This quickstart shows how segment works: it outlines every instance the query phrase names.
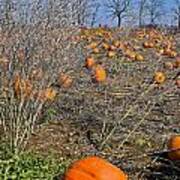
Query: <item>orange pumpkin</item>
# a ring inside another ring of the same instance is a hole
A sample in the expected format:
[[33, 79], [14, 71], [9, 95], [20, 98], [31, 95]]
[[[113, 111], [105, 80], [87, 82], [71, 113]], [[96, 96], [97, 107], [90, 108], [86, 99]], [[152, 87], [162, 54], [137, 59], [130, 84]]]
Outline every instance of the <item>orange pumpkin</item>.
[[37, 94], [37, 97], [39, 100], [46, 101], [46, 100], [53, 101], [55, 98], [57, 94], [56, 90], [55, 90], [52, 88], [46, 88], [46, 89], [39, 91], [36, 95], [35, 93], [35, 97]]
[[164, 54], [162, 55], [166, 55], [169, 56], [171, 53], [171, 49], [167, 48], [164, 49]]
[[164, 82], [166, 79], [166, 77], [164, 73], [162, 72], [156, 72], [154, 76], [154, 81], [159, 84], [165, 83]]
[[169, 48], [165, 48], [167, 49], [164, 49], [164, 51], [163, 55], [165, 55], [171, 58], [173, 58], [177, 56], [177, 52]]
[[177, 52], [172, 50], [170, 54], [169, 53], [169, 57], [173, 58], [177, 56]]
[[177, 52], [170, 49], [165, 49], [165, 50], [164, 54], [171, 58], [173, 58], [177, 56]]
[[133, 60], [135, 60], [136, 56], [136, 53], [128, 49], [128, 50], [125, 51], [125, 55], [129, 58]]
[[168, 149], [171, 151], [168, 153], [168, 157], [172, 160], [180, 160], [180, 135], [175, 135], [177, 136], [173, 136], [169, 139], [168, 144]]
[[164, 53], [165, 53], [163, 48], [161, 48], [156, 52], [160, 55], [164, 55]]
[[153, 48], [154, 47], [154, 43], [146, 41], [146, 42], [143, 43], [144, 48]]
[[125, 50], [126, 48], [125, 44], [121, 42], [120, 43], [118, 47], [120, 49]]
[[72, 79], [69, 75], [62, 73], [60, 73], [58, 80], [59, 85], [64, 88], [69, 88], [72, 84], [73, 80]]
[[89, 49], [93, 49], [97, 47], [98, 45], [98, 43], [94, 42], [90, 43], [87, 47]]
[[108, 48], [112, 51], [116, 50], [116, 46], [112, 45]]
[[91, 156], [75, 162], [67, 171], [65, 175], [64, 180], [127, 180], [128, 178], [128, 176], [121, 170], [107, 161], [101, 158], [95, 156]]
[[102, 47], [106, 50], [107, 50], [111, 47], [106, 43], [102, 43]]
[[135, 60], [140, 61], [144, 61], [144, 57], [140, 54], [136, 54], [135, 59]]
[[113, 42], [113, 47], [114, 45], [117, 49], [119, 47], [120, 43], [121, 42], [117, 40]]
[[111, 50], [112, 51], [108, 51], [108, 57], [111, 58], [115, 56], [116, 54], [116, 52]]
[[97, 48], [94, 48], [93, 51], [94, 54], [97, 54], [101, 51]]
[[174, 66], [176, 68], [180, 68], [180, 56], [178, 56], [175, 61]]
[[175, 82], [176, 85], [179, 89], [180, 87], [180, 79], [177, 79]]
[[96, 82], [102, 82], [106, 80], [106, 75], [107, 77], [105, 69], [100, 65], [97, 65], [94, 69], [94, 78]]
[[95, 64], [95, 62], [94, 58], [90, 57], [87, 57], [85, 62], [85, 66], [87, 69], [91, 69]]

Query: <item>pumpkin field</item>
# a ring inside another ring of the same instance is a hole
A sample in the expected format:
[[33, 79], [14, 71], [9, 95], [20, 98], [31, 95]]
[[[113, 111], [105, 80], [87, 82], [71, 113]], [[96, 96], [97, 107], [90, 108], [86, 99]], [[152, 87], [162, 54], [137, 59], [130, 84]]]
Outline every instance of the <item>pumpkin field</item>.
[[[163, 28], [146, 27], [142, 28], [110, 28], [106, 27], [88, 28], [84, 27], [62, 28], [56, 28], [40, 26], [36, 28], [30, 26], [25, 28], [17, 27], [8, 31], [0, 31], [0, 141], [2, 145], [8, 143], [9, 151], [13, 154], [19, 154], [23, 152], [38, 154], [46, 158], [50, 155], [63, 164], [63, 170], [57, 171], [55, 179], [63, 179], [63, 175], [71, 163], [86, 156], [97, 156], [105, 159], [123, 171], [131, 180], [178, 180], [180, 176], [180, 142], [179, 138], [180, 132], [180, 33]], [[12, 175], [9, 169], [3, 170], [1, 163], [6, 164], [3, 159], [4, 155], [0, 154], [0, 179], [5, 179], [2, 173], [8, 172]], [[37, 176], [31, 179], [51, 179]], [[171, 137], [175, 139], [169, 142]], [[98, 173], [98, 169], [93, 170]]]

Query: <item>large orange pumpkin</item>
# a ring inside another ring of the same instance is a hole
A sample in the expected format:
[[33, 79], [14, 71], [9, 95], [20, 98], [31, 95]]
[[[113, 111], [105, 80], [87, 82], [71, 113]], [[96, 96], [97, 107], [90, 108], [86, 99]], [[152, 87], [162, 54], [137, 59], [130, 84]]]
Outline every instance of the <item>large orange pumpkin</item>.
[[127, 180], [127, 175], [121, 170], [107, 161], [101, 158], [95, 156], [91, 156], [75, 162], [67, 171], [65, 175], [64, 180]]
[[168, 144], [168, 148], [171, 152], [168, 153], [168, 157], [172, 160], [180, 160], [180, 135], [175, 135], [177, 136], [173, 136], [169, 139]]

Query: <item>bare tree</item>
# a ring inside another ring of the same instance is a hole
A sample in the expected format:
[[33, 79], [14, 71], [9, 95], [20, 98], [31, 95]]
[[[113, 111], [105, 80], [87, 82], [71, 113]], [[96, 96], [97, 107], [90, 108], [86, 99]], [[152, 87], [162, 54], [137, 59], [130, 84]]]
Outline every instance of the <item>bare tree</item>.
[[12, 12], [13, 12], [15, 6], [15, 2], [14, 2], [11, 0], [3, 0], [0, 5], [1, 7], [1, 25], [8, 25], [12, 23], [13, 21], [13, 16]]
[[87, 20], [89, 17], [89, 13], [90, 5], [92, 1], [93, 0], [76, 0], [72, 1], [70, 0], [69, 6], [70, 4], [71, 8], [71, 17], [73, 20], [73, 24], [79, 25], [83, 25], [87, 24]]
[[175, 16], [175, 20], [177, 20], [177, 26], [179, 30], [180, 28], [180, 0], [175, 0], [175, 8], [173, 8], [173, 11]]
[[100, 3], [94, 3], [96, 4], [92, 4], [93, 8], [93, 11], [91, 15], [92, 16], [90, 24], [91, 27], [95, 26], [94, 25], [97, 21], [97, 17], [100, 6], [101, 6]]
[[165, 2], [164, 0], [148, 0], [147, 7], [146, 5], [148, 15], [149, 15], [150, 20], [150, 24], [153, 25], [155, 25], [156, 21], [157, 20], [161, 18], [164, 12], [163, 11], [163, 6]]
[[138, 19], [139, 27], [140, 27], [144, 24], [143, 19], [145, 14], [147, 2], [147, 0], [139, 0], [138, 3]]
[[120, 27], [122, 23], [122, 20], [129, 15], [128, 14], [128, 13], [130, 9], [129, 9], [131, 4], [131, 0], [109, 0], [105, 3], [105, 7], [107, 8], [107, 11], [113, 19], [116, 18], [117, 18], [118, 22], [118, 27]]

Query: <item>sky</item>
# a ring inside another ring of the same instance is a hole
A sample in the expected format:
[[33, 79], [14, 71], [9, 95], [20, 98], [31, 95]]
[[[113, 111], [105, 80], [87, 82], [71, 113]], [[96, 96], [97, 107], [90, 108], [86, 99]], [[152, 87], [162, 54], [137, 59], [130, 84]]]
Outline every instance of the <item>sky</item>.
[[[99, 8], [98, 19], [97, 24], [101, 23], [102, 24], [106, 24], [110, 26], [115, 26], [117, 25], [117, 21], [115, 19], [114, 21], [110, 18], [108, 16], [106, 12], [108, 10], [103, 5], [105, 1], [106, 0], [99, 0], [99, 2], [101, 5], [100, 10]], [[175, 5], [174, 0], [164, 0], [165, 6], [164, 4], [164, 9], [169, 15], [164, 16], [162, 17], [162, 21], [161, 23], [173, 24], [174, 22], [174, 20], [171, 14], [173, 14], [170, 12], [172, 12], [171, 10], [174, 6]], [[134, 0], [134, 2], [136, 2], [139, 0]], [[134, 6], [133, 9], [136, 9]], [[125, 25], [125, 23], [122, 24]]]

